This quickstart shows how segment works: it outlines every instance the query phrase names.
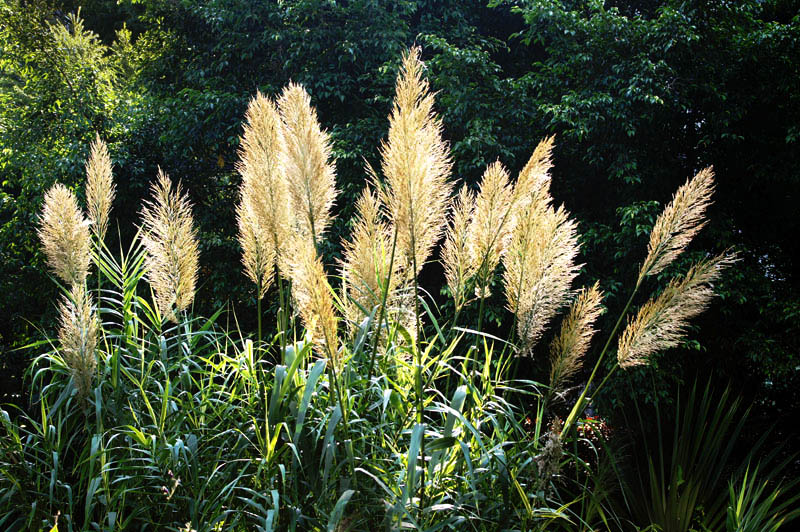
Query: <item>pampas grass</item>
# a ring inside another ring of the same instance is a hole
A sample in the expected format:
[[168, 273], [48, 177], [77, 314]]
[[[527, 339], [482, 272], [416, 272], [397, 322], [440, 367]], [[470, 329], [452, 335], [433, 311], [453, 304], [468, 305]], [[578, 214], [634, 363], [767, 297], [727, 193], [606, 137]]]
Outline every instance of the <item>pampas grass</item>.
[[707, 306], [714, 295], [713, 284], [720, 276], [723, 269], [737, 261], [735, 254], [727, 252], [710, 259], [704, 260], [694, 265], [682, 279], [673, 279], [659, 296], [647, 302], [630, 322], [620, 338], [617, 357], [620, 367], [627, 368], [645, 364], [650, 355], [677, 346], [683, 338], [689, 321], [701, 313]]
[[467, 301], [466, 289], [468, 280], [476, 273], [475, 262], [471, 257], [470, 248], [470, 227], [475, 205], [475, 196], [465, 184], [459, 191], [453, 204], [452, 214], [441, 253], [441, 257], [447, 283], [450, 293], [454, 300], [455, 310], [458, 314]]
[[74, 194], [62, 184], [56, 183], [45, 193], [43, 209], [39, 219], [38, 235], [47, 259], [48, 265], [55, 275], [68, 285], [81, 284], [85, 281], [88, 274], [91, 254], [90, 222], [84, 218]]
[[59, 318], [59, 332], [60, 354], [69, 369], [78, 392], [79, 397], [86, 398], [89, 394], [96, 366], [96, 357], [95, 353], [98, 333], [98, 323], [92, 307], [92, 300], [82, 283], [76, 283], [58, 306]]
[[389, 118], [389, 131], [387, 140], [381, 145], [382, 171], [386, 179], [386, 188], [382, 189], [382, 201], [386, 206], [393, 229], [397, 232], [397, 248], [400, 255], [407, 264], [409, 273], [416, 278], [439, 239], [445, 226], [451, 191], [451, 186], [448, 180], [452, 165], [448, 146], [442, 138], [442, 123], [433, 110], [434, 98], [424, 77], [419, 48], [412, 48], [403, 58], [400, 72], [397, 79], [394, 105]]
[[90, 147], [90, 155], [86, 165], [86, 195], [89, 217], [92, 222], [92, 231], [99, 242], [103, 241], [108, 228], [109, 216], [116, 190], [112, 174], [112, 162], [106, 145], [97, 134]]
[[381, 219], [381, 206], [379, 198], [370, 188], [366, 186], [356, 204], [356, 221], [352, 230], [350, 240], [343, 242], [343, 258], [341, 262], [342, 296], [347, 319], [351, 326], [356, 326], [374, 309], [380, 305], [385, 284], [390, 283], [386, 288], [390, 302], [394, 299], [403, 273], [399, 271], [400, 261], [391, 264], [391, 236], [389, 226]]
[[476, 295], [481, 298], [489, 297], [488, 286], [490, 278], [506, 251], [511, 236], [513, 195], [507, 171], [498, 161], [488, 166], [483, 175], [479, 191], [476, 197], [474, 211], [469, 228], [468, 241], [471, 269], [477, 273]]
[[285, 146], [280, 118], [277, 108], [272, 101], [258, 92], [248, 106], [237, 166], [242, 179], [239, 192], [240, 198], [237, 208], [237, 221], [239, 229], [239, 242], [243, 252], [242, 260], [246, 275], [256, 284], [259, 299], [263, 297], [272, 283], [276, 264], [282, 265], [291, 231], [287, 186], [284, 174], [284, 158]]
[[595, 332], [594, 325], [596, 321], [603, 312], [601, 304], [603, 295], [599, 288], [599, 284], [595, 283], [592, 287], [583, 289], [573, 303], [567, 316], [564, 318], [560, 332], [553, 341], [550, 348], [550, 390], [558, 390], [580, 370], [582, 359], [588, 349]]
[[713, 168], [709, 167], [702, 170], [678, 189], [671, 202], [657, 219], [651, 232], [647, 256], [640, 270], [637, 286], [646, 276], [657, 275], [676, 258], [686, 247], [692, 239], [705, 225], [705, 212], [710, 204], [714, 186]]
[[172, 183], [167, 174], [159, 169], [157, 180], [151, 186], [152, 200], [145, 203], [141, 213], [142, 219], [142, 241], [146, 251], [146, 259], [147, 277], [154, 292], [156, 303], [162, 315], [173, 321], [177, 321], [176, 312], [184, 311], [193, 302], [198, 273], [199, 253], [196, 233], [194, 228], [190, 204], [179, 183], [173, 191]]
[[318, 122], [316, 112], [311, 106], [309, 95], [301, 85], [290, 83], [283, 91], [278, 100], [278, 107], [284, 127], [285, 151], [284, 169], [294, 224], [294, 231], [298, 237], [317, 246], [332, 220], [331, 209], [337, 194], [335, 186], [335, 170], [331, 161], [331, 148], [329, 135], [322, 130]]

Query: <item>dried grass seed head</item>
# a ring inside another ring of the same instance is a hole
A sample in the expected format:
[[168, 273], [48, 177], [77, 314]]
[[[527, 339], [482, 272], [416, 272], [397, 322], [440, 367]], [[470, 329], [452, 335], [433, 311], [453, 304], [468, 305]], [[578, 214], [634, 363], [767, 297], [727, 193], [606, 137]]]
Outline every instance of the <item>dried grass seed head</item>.
[[38, 235], [42, 243], [49, 267], [66, 285], [82, 284], [87, 277], [91, 258], [91, 249], [90, 222], [85, 219], [74, 194], [64, 185], [57, 183], [45, 193], [43, 209], [39, 219]]
[[97, 134], [90, 147], [90, 155], [86, 165], [86, 193], [89, 217], [93, 224], [91, 229], [99, 241], [103, 241], [108, 227], [110, 211], [115, 196], [116, 188], [113, 181], [112, 168], [112, 162], [106, 145]]
[[726, 252], [713, 258], [702, 261], [692, 267], [682, 279], [673, 279], [659, 296], [643, 305], [635, 317], [629, 323], [619, 340], [618, 349], [618, 362], [621, 367], [626, 368], [646, 364], [650, 355], [677, 346], [683, 338], [689, 321], [701, 313], [707, 306], [714, 295], [713, 284], [720, 277], [722, 270], [739, 260], [734, 253]]
[[93, 311], [91, 297], [85, 289], [83, 283], [75, 283], [59, 305], [59, 332], [60, 354], [69, 368], [80, 397], [88, 397], [96, 367], [96, 347], [98, 327], [97, 319]]
[[283, 266], [281, 258], [287, 254], [285, 249], [291, 232], [288, 193], [284, 176], [283, 163], [285, 147], [281, 120], [274, 102], [259, 92], [252, 98], [248, 107], [239, 153], [239, 160], [236, 166], [242, 178], [240, 189], [240, 201], [237, 207], [237, 220], [239, 227], [239, 239], [243, 252], [243, 261], [246, 273], [261, 290], [261, 298], [272, 282], [276, 262]]
[[334, 309], [333, 293], [327, 279], [322, 261], [318, 256], [314, 247], [298, 241], [298, 247], [292, 251], [293, 258], [291, 271], [292, 291], [296, 308], [299, 313], [301, 320], [314, 345], [315, 351], [321, 356], [329, 358], [338, 368], [338, 330], [337, 319]]
[[466, 288], [467, 282], [476, 272], [475, 263], [472, 259], [469, 247], [471, 222], [475, 205], [475, 196], [465, 184], [459, 191], [453, 204], [451, 218], [449, 223], [441, 253], [442, 263], [444, 268], [447, 285], [454, 300], [456, 312], [460, 310], [467, 301]]
[[638, 284], [647, 276], [658, 274], [685, 250], [692, 239], [705, 225], [705, 212], [710, 204], [714, 188], [714, 175], [712, 167], [708, 167], [702, 170], [678, 189], [670, 203], [657, 219], [651, 232], [647, 256], [640, 271]]
[[483, 297], [489, 297], [488, 286], [490, 278], [507, 249], [511, 233], [513, 216], [512, 207], [513, 193], [506, 170], [498, 161], [488, 166], [483, 176], [475, 202], [475, 207], [469, 228], [469, 251], [472, 268], [487, 286], [475, 288], [483, 290]]
[[173, 189], [172, 183], [166, 173], [159, 169], [157, 180], [151, 186], [152, 200], [146, 202], [142, 210], [142, 241], [146, 250], [145, 258], [147, 271], [146, 275], [155, 295], [156, 303], [162, 315], [172, 320], [178, 320], [174, 312], [184, 310], [190, 306], [194, 298], [199, 266], [199, 254], [197, 238], [188, 197], [183, 193], [180, 183]]
[[329, 135], [321, 129], [316, 112], [312, 107], [309, 95], [301, 85], [290, 83], [283, 91], [278, 100], [278, 107], [284, 128], [285, 148], [284, 170], [295, 229], [300, 237], [311, 243], [318, 244], [332, 220], [331, 212], [337, 193], [335, 185], [335, 169], [331, 161], [331, 145]]
[[438, 241], [445, 226], [451, 190], [448, 180], [452, 165], [448, 146], [442, 137], [442, 123], [433, 110], [434, 98], [423, 75], [423, 64], [419, 58], [420, 50], [415, 47], [403, 56], [401, 69], [397, 77], [396, 92], [393, 108], [389, 118], [390, 126], [387, 140], [381, 145], [382, 171], [386, 179], [387, 188], [382, 189], [382, 199], [387, 209], [391, 223], [397, 232], [397, 249], [414, 276], [418, 274]]
[[346, 317], [351, 325], [357, 325], [365, 318], [364, 311], [368, 313], [381, 303], [381, 297], [385, 283], [390, 282], [387, 294], [390, 299], [400, 280], [399, 261], [393, 262], [391, 276], [389, 271], [391, 259], [391, 237], [388, 226], [381, 218], [381, 205], [379, 197], [367, 185], [356, 204], [356, 219], [350, 240], [343, 243], [343, 259], [341, 263], [342, 286]]
[[569, 314], [564, 318], [560, 332], [551, 344], [550, 353], [551, 368], [550, 375], [550, 385], [552, 389], [559, 390], [579, 370], [582, 359], [589, 347], [592, 338], [595, 332], [594, 325], [596, 321], [603, 312], [602, 301], [603, 295], [598, 286], [597, 282], [590, 288], [583, 288], [571, 306]]
[[571, 294], [570, 287], [580, 268], [575, 262], [579, 249], [576, 225], [563, 208], [553, 209], [542, 200], [538, 203], [531, 203], [522, 212], [511, 239], [508, 252], [504, 257], [504, 287], [506, 292], [508, 309], [517, 315], [517, 329], [523, 354], [529, 354], [556, 312], [569, 301]]

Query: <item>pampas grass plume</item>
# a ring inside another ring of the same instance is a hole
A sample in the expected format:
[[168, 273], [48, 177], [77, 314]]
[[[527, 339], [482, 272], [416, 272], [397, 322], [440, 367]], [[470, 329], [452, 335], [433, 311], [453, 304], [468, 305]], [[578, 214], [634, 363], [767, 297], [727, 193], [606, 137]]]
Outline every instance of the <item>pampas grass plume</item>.
[[112, 162], [106, 145], [97, 135], [90, 147], [90, 155], [86, 165], [86, 193], [89, 216], [93, 223], [92, 230], [98, 240], [102, 242], [107, 231], [110, 211], [115, 195], [115, 187], [112, 174]]
[[418, 274], [440, 237], [447, 221], [447, 213], [450, 200], [451, 186], [448, 181], [452, 165], [448, 146], [442, 138], [442, 123], [433, 110], [434, 98], [423, 75], [423, 64], [420, 59], [420, 50], [416, 46], [403, 56], [401, 69], [398, 75], [393, 109], [389, 118], [390, 126], [387, 140], [381, 145], [382, 169], [388, 187], [382, 190], [382, 199], [387, 208], [390, 220], [397, 233], [397, 249], [414, 277]]
[[240, 189], [240, 200], [236, 210], [240, 244], [243, 250], [242, 260], [246, 274], [259, 288], [259, 298], [263, 297], [272, 282], [276, 263], [281, 266], [281, 271], [286, 271], [283, 263], [286, 256], [286, 247], [291, 230], [288, 201], [288, 193], [283, 173], [283, 160], [285, 147], [280, 119], [276, 105], [261, 93], [257, 93], [248, 106], [237, 168], [242, 178]]
[[635, 317], [629, 323], [619, 340], [618, 349], [618, 362], [621, 367], [626, 368], [646, 364], [650, 355], [678, 345], [684, 336], [688, 322], [704, 310], [714, 295], [713, 284], [719, 277], [723, 269], [729, 266], [738, 260], [735, 254], [726, 252], [713, 258], [702, 261], [692, 267], [682, 279], [673, 279], [659, 296], [643, 305]]
[[682, 253], [692, 239], [705, 225], [705, 213], [710, 203], [714, 188], [714, 175], [712, 167], [708, 167], [702, 170], [678, 189], [671, 202], [657, 219], [651, 232], [647, 257], [641, 268], [637, 284], [647, 276], [658, 274], [678, 256]]
[[[488, 285], [488, 281], [507, 249], [512, 227], [512, 215], [511, 211], [513, 196], [508, 174], [502, 164], [496, 162], [488, 166], [483, 176], [475, 202], [474, 212], [470, 224], [468, 237], [471, 269], [477, 273], [482, 282]], [[476, 295], [483, 298], [490, 295], [486, 287], [476, 287], [476, 290], [481, 289], [486, 293]]]
[[74, 194], [63, 185], [56, 183], [45, 193], [43, 209], [39, 219], [38, 235], [41, 241], [50, 269], [67, 285], [82, 284], [88, 275], [91, 253], [90, 222], [85, 219]]
[[599, 286], [596, 282], [591, 288], [584, 288], [571, 306], [569, 314], [564, 318], [560, 332], [551, 345], [550, 354], [551, 367], [550, 376], [550, 385], [552, 389], [557, 390], [580, 370], [580, 363], [589, 346], [595, 331], [594, 324], [603, 312], [602, 303], [603, 293], [599, 290]]
[[328, 283], [323, 264], [313, 247], [308, 245], [302, 245], [293, 251], [292, 284], [292, 293], [303, 324], [311, 338], [317, 353], [330, 359], [334, 365], [338, 368], [338, 330], [337, 319], [334, 309], [332, 289]]
[[456, 313], [460, 310], [466, 302], [466, 283], [476, 272], [475, 264], [470, 255], [469, 240], [470, 235], [469, 231], [475, 205], [475, 196], [465, 184], [459, 191], [453, 204], [452, 215], [441, 252], [441, 256], [447, 284], [454, 301]]
[[292, 213], [296, 225], [295, 230], [300, 237], [317, 246], [323, 234], [332, 221], [331, 210], [337, 194], [335, 186], [335, 170], [331, 162], [331, 147], [329, 135], [321, 129], [316, 113], [312, 107], [309, 95], [301, 85], [290, 83], [283, 91], [278, 100], [278, 107], [284, 127], [285, 151], [284, 169]]
[[80, 397], [85, 397], [89, 394], [96, 366], [96, 359], [95, 354], [98, 329], [97, 319], [92, 309], [92, 302], [91, 297], [86, 291], [83, 283], [75, 283], [59, 306], [59, 332], [60, 354], [69, 368]]
[[152, 200], [145, 203], [142, 212], [142, 239], [146, 252], [147, 277], [154, 291], [156, 303], [162, 315], [173, 321], [178, 321], [174, 311], [184, 311], [193, 301], [198, 273], [199, 255], [198, 244], [189, 201], [179, 183], [173, 191], [172, 183], [167, 174], [159, 168], [157, 180], [151, 185]]

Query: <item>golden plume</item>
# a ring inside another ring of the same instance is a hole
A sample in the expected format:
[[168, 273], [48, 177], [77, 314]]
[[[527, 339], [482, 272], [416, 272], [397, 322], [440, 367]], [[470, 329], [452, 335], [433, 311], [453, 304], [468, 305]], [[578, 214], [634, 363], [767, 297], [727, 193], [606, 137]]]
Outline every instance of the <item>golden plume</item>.
[[704, 214], [710, 204], [714, 186], [713, 168], [709, 167], [702, 170], [678, 189], [671, 202], [657, 219], [651, 232], [648, 248], [648, 255], [641, 268], [637, 285], [647, 276], [659, 273], [675, 259], [684, 250], [691, 240], [705, 225]]
[[96, 366], [95, 354], [98, 328], [96, 317], [92, 309], [91, 296], [86, 292], [83, 283], [75, 283], [69, 294], [65, 294], [64, 300], [59, 304], [59, 339], [61, 350], [61, 355], [69, 368], [80, 397], [85, 397], [89, 394]]
[[85, 219], [73, 193], [62, 184], [56, 183], [45, 193], [43, 209], [39, 219], [38, 235], [42, 243], [49, 267], [66, 285], [82, 284], [87, 278], [91, 256], [91, 239], [89, 227], [90, 222]]
[[391, 256], [391, 238], [387, 224], [381, 220], [381, 205], [378, 197], [367, 185], [356, 204], [357, 216], [350, 240], [343, 243], [344, 256], [341, 265], [341, 273], [343, 281], [343, 294], [346, 316], [351, 325], [357, 325], [365, 318], [364, 311], [368, 313], [381, 303], [384, 284], [388, 281], [390, 285], [387, 290], [387, 300], [391, 299], [400, 280], [399, 261], [395, 261], [392, 267], [393, 271], [391, 275], [389, 271]]
[[488, 166], [482, 178], [480, 189], [475, 200], [474, 214], [469, 227], [468, 236], [471, 270], [477, 273], [479, 281], [486, 286], [476, 286], [476, 294], [480, 297], [489, 297], [488, 286], [490, 278], [501, 258], [505, 254], [511, 233], [513, 214], [511, 210], [513, 197], [508, 174], [499, 161]]
[[518, 177], [514, 187], [512, 202], [516, 211], [527, 209], [529, 204], [543, 198], [550, 203], [549, 188], [551, 179], [549, 171], [552, 167], [552, 152], [554, 144], [554, 135], [540, 141]]
[[658, 297], [647, 302], [629, 323], [619, 340], [618, 349], [618, 361], [620, 366], [624, 368], [645, 364], [649, 355], [678, 345], [683, 337], [689, 320], [701, 313], [707, 306], [714, 294], [713, 284], [719, 277], [723, 269], [737, 261], [736, 255], [726, 252], [711, 259], [704, 260], [693, 266], [682, 279], [673, 279]]
[[553, 316], [570, 299], [570, 286], [579, 269], [574, 261], [579, 249], [575, 222], [569, 219], [567, 212], [562, 207], [556, 210], [549, 206], [544, 198], [531, 203], [521, 212], [509, 245], [509, 250], [504, 256], [504, 285], [509, 310], [516, 315], [522, 354], [529, 354]]
[[386, 206], [391, 223], [397, 232], [397, 250], [414, 277], [418, 274], [440, 237], [446, 222], [451, 189], [448, 179], [452, 165], [447, 144], [442, 138], [442, 123], [433, 110], [434, 98], [429, 89], [427, 80], [423, 78], [423, 64], [420, 59], [420, 49], [415, 47], [403, 56], [401, 69], [397, 78], [394, 105], [389, 118], [390, 126], [387, 140], [381, 145], [382, 169], [388, 186], [382, 190], [382, 200]]
[[242, 190], [242, 196], [236, 210], [236, 214], [238, 229], [238, 239], [243, 251], [242, 260], [245, 270], [245, 274], [256, 284], [258, 291], [257, 297], [262, 299], [272, 283], [276, 258], [275, 249], [267, 232], [263, 230], [263, 224], [259, 223], [259, 219], [253, 206], [254, 201], [252, 197]]
[[92, 230], [98, 241], [102, 242], [107, 231], [110, 211], [115, 195], [115, 187], [112, 174], [112, 162], [106, 145], [97, 135], [90, 147], [90, 155], [85, 167], [87, 176], [86, 187], [86, 194], [89, 216], [93, 223]]
[[286, 147], [286, 157], [284, 163], [285, 177], [288, 187], [292, 215], [296, 226], [295, 231], [310, 244], [318, 245], [322, 235], [330, 224], [332, 219], [330, 212], [337, 193], [335, 186], [335, 170], [331, 162], [331, 146], [329, 136], [326, 132], [322, 131], [317, 119], [316, 111], [311, 107], [310, 97], [301, 85], [290, 83], [283, 91], [278, 100], [278, 108], [283, 122]]
[[318, 354], [329, 358], [334, 365], [338, 367], [338, 342], [337, 319], [334, 309], [332, 290], [328, 283], [323, 264], [313, 247], [299, 242], [294, 250], [291, 273], [292, 291], [296, 306], [304, 326], [311, 339]]
[[283, 272], [287, 272], [283, 263], [286, 253], [286, 247], [291, 231], [287, 188], [283, 173], [283, 159], [285, 148], [280, 117], [274, 103], [259, 92], [250, 102], [245, 116], [246, 120], [236, 167], [242, 177], [240, 188], [240, 201], [237, 207], [237, 220], [239, 227], [239, 241], [243, 251], [243, 262], [246, 274], [260, 289], [259, 297], [263, 297], [272, 282], [276, 260]]
[[142, 239], [146, 252], [145, 259], [148, 279], [154, 291], [156, 303], [162, 315], [173, 321], [178, 321], [174, 311], [183, 311], [193, 302], [198, 272], [199, 254], [196, 233], [194, 228], [190, 204], [179, 183], [172, 191], [172, 183], [166, 173], [159, 169], [157, 181], [151, 185], [152, 201], [145, 202], [142, 212]]
[[550, 350], [551, 369], [550, 374], [550, 386], [552, 390], [557, 390], [578, 371], [582, 358], [588, 349], [592, 338], [596, 331], [593, 326], [598, 317], [603, 313], [602, 303], [603, 293], [599, 290], [599, 286], [596, 282], [591, 288], [581, 290], [577, 298], [571, 307], [569, 314], [564, 318], [559, 335], [553, 340]]
[[452, 210], [452, 217], [446, 235], [441, 254], [442, 261], [448, 287], [454, 299], [456, 313], [458, 312], [466, 302], [466, 282], [477, 272], [473, 262], [470, 257], [469, 240], [469, 230], [475, 204], [475, 196], [465, 184], [459, 191], [454, 202]]

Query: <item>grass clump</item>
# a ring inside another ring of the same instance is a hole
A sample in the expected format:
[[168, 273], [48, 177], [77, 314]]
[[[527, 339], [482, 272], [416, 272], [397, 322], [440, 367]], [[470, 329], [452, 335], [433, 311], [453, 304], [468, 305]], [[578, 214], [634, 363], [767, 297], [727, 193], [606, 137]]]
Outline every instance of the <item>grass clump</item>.
[[[113, 197], [110, 160], [98, 141], [87, 169], [93, 180], [90, 209], [97, 230], [94, 242], [72, 193], [57, 184], [46, 197], [40, 234], [53, 271], [71, 286], [61, 307], [60, 343], [47, 344], [31, 369], [36, 408], [0, 413], [4, 433], [0, 447], [0, 527], [13, 530], [67, 530], [508, 530], [629, 528], [631, 520], [615, 513], [598, 466], [583, 459], [576, 449], [585, 432], [575, 431], [587, 404], [605, 382], [596, 383], [597, 372], [633, 300], [626, 306], [565, 422], [551, 414], [552, 399], [578, 373], [603, 308], [601, 287], [572, 288], [580, 268], [577, 224], [549, 196], [552, 138], [542, 141], [515, 182], [498, 161], [487, 168], [477, 194], [464, 187], [452, 198], [451, 159], [425, 78], [418, 48], [404, 55], [386, 141], [381, 148], [381, 176], [374, 170], [357, 206], [357, 218], [339, 266], [339, 279], [329, 276], [320, 251], [336, 194], [330, 143], [302, 86], [290, 84], [276, 101], [257, 93], [247, 111], [238, 169], [242, 177], [237, 215], [244, 273], [255, 286], [259, 327], [255, 336], [237, 329], [223, 308], [208, 319], [190, 312], [197, 279], [198, 248], [187, 198], [161, 171], [143, 210], [139, 235], [125, 252], [113, 255], [103, 243], [108, 214], [104, 201]], [[706, 306], [720, 271], [735, 259], [728, 254], [702, 261], [641, 309], [620, 337], [616, 369], [646, 363], [649, 353], [674, 345], [683, 335], [686, 323]], [[657, 223], [635, 293], [646, 276], [659, 272], [682, 251], [699, 228], [710, 195], [712, 174], [705, 170], [683, 187]], [[457, 313], [441, 315], [418, 286], [418, 274], [444, 236], [441, 256]], [[540, 383], [518, 377], [515, 360], [531, 354], [556, 314], [570, 307], [550, 348], [550, 383]], [[484, 302], [499, 275], [515, 324], [506, 341], [481, 332]], [[280, 301], [274, 337], [263, 337], [261, 302], [275, 283]], [[457, 325], [461, 310], [478, 301], [478, 324]], [[97, 269], [98, 293], [94, 300], [86, 288], [90, 257]]]

